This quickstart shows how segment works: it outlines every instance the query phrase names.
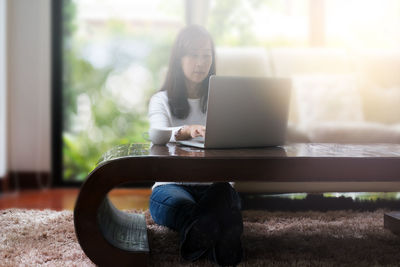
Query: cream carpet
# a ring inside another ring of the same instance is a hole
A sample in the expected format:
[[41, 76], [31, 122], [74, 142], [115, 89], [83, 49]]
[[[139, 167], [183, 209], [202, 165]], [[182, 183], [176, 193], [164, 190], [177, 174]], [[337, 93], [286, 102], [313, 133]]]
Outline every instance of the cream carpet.
[[[245, 224], [243, 242], [246, 258], [240, 266], [400, 266], [400, 237], [383, 228], [383, 209], [373, 212], [332, 211], [328, 212], [282, 212], [248, 211], [243, 212]], [[59, 212], [48, 210], [32, 210], [10, 209], [0, 211], [0, 266], [94, 266], [82, 251], [78, 243], [74, 232], [72, 211], [66, 211]], [[166, 228], [154, 224], [146, 210], [150, 248], [150, 266], [213, 266], [208, 261], [202, 261], [192, 264], [180, 260], [178, 252], [178, 234]]]

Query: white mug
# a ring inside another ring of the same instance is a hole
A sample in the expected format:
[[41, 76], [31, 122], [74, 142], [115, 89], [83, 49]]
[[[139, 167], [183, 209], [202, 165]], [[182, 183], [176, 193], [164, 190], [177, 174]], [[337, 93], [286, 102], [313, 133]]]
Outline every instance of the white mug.
[[158, 145], [164, 145], [168, 143], [170, 139], [172, 132], [172, 130], [167, 128], [150, 128], [148, 133], [149, 139], [147, 139], [153, 143], [153, 144]]

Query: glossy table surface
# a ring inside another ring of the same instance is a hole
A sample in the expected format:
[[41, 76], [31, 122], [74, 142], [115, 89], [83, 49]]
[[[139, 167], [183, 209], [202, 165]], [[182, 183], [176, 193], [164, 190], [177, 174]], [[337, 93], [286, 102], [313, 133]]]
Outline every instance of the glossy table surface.
[[105, 164], [121, 160], [126, 161], [141, 161], [156, 172], [150, 179], [144, 177], [143, 181], [218, 181], [229, 181], [233, 179], [242, 181], [309, 182], [324, 181], [328, 182], [351, 181], [384, 181], [389, 182], [400, 181], [400, 144], [370, 144], [366, 145], [360, 144], [296, 143], [278, 147], [227, 149], [199, 149], [170, 143], [165, 146], [160, 146], [145, 144], [134, 144], [117, 146], [105, 153], [99, 162], [98, 168]]
[[94, 263], [106, 266], [145, 266], [148, 262], [148, 254], [150, 250], [147, 239], [144, 216], [128, 214], [115, 208], [107, 197], [107, 193], [120, 184], [139, 181], [175, 181], [198, 182], [233, 181], [311, 182], [400, 182], [400, 145], [386, 144], [352, 145], [303, 143], [305, 144], [289, 144], [281, 147], [234, 149], [200, 149], [171, 144], [164, 146], [154, 146], [147, 144], [134, 144], [117, 146], [106, 152], [100, 160], [97, 166], [88, 176], [80, 191], [74, 211], [74, 224], [78, 240], [85, 253]]
[[307, 157], [311, 158], [320, 157], [331, 157], [354, 158], [365, 157], [369, 158], [390, 157], [396, 158], [400, 156], [400, 144], [351, 144], [317, 143], [295, 143], [277, 147], [255, 148], [223, 149], [203, 149], [185, 146], [173, 143], [169, 143], [165, 146], [145, 144], [133, 144], [116, 146], [104, 154], [99, 163], [123, 157], [179, 157], [202, 158], [254, 158], [294, 158]]

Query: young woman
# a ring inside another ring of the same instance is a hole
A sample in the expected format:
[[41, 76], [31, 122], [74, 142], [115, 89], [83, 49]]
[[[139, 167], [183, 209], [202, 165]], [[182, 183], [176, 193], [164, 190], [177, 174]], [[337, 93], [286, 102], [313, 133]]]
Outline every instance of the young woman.
[[[205, 257], [223, 266], [238, 264], [242, 260], [243, 252], [240, 238], [243, 231], [243, 224], [240, 209], [240, 200], [238, 194], [229, 183], [196, 183], [158, 182], [153, 186], [150, 201], [150, 212], [155, 222], [180, 232], [180, 253], [184, 259], [192, 261]], [[149, 113], [150, 127], [171, 127], [173, 131], [170, 141], [183, 140], [205, 135], [205, 126], [208, 92], [209, 77], [215, 73], [215, 55], [214, 46], [211, 36], [202, 26], [190, 25], [181, 30], [173, 46], [166, 80], [160, 91], [152, 96], [149, 106]]]

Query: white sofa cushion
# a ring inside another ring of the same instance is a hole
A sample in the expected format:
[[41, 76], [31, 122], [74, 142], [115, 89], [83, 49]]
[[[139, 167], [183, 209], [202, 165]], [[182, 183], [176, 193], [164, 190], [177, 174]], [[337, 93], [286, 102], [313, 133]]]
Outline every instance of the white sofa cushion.
[[361, 91], [361, 97], [362, 99], [364, 116], [366, 121], [386, 123], [387, 124], [393, 124], [400, 123], [400, 86], [394, 87], [380, 87], [375, 85], [369, 84], [364, 84]]
[[390, 124], [400, 123], [400, 49], [393, 50], [383, 49], [377, 50], [362, 50], [351, 52], [351, 60], [356, 67], [359, 78], [359, 87], [363, 105], [364, 117], [366, 121], [378, 122]]
[[271, 61], [271, 71], [274, 77], [292, 77], [293, 75], [304, 74], [319, 73], [344, 74], [353, 71], [346, 50], [342, 49], [318, 48], [272, 48], [268, 50]]
[[216, 71], [217, 75], [228, 76], [243, 76], [254, 77], [271, 76], [268, 57], [265, 49], [258, 47], [240, 47], [236, 48], [232, 47], [217, 47], [216, 50]]
[[296, 100], [299, 124], [306, 129], [309, 125], [313, 125], [324, 122], [358, 122], [363, 121], [363, 117], [361, 101], [355, 77], [351, 75], [337, 75], [309, 74], [304, 75], [295, 75], [293, 78], [293, 94]]
[[327, 122], [313, 125], [308, 128], [308, 136], [311, 142], [324, 143], [326, 142], [333, 143], [400, 143], [400, 124], [391, 126], [379, 123], [363, 122]]

